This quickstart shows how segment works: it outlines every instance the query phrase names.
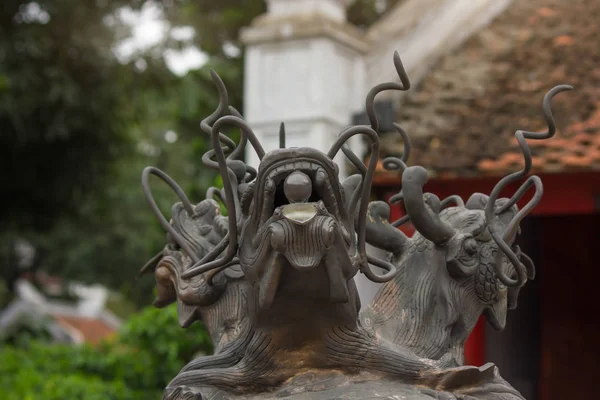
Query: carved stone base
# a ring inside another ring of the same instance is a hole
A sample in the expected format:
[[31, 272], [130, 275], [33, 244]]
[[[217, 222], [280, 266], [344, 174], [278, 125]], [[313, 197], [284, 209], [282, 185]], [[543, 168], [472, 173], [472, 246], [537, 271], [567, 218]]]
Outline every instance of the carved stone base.
[[381, 375], [362, 372], [351, 376], [335, 370], [306, 372], [291, 378], [279, 387], [266, 393], [239, 395], [212, 388], [185, 390], [180, 390], [173, 396], [165, 396], [170, 400], [190, 399], [205, 400], [267, 400], [271, 399], [300, 400], [385, 400], [430, 400], [434, 399], [447, 400], [523, 400], [522, 396], [499, 376], [497, 368], [492, 364], [486, 364], [478, 370], [489, 377], [475, 384], [460, 382], [465, 378], [460, 374], [449, 379], [456, 379], [456, 388], [451, 392], [433, 390], [425, 387], [403, 383]]

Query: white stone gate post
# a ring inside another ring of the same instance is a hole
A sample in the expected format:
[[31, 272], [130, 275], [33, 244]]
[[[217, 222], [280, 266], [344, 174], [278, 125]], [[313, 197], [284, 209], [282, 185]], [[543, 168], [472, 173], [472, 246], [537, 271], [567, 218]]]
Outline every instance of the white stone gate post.
[[[308, 146], [327, 151], [341, 130], [351, 124], [351, 114], [361, 109], [364, 98], [364, 55], [369, 48], [362, 32], [346, 22], [345, 13], [349, 0], [268, 0], [268, 12], [255, 20], [250, 27], [243, 29], [242, 39], [246, 46], [246, 54], [244, 96], [245, 100], [244, 115], [267, 150], [278, 148], [279, 123], [285, 122], [288, 147]], [[249, 148], [246, 161], [255, 167], [258, 160]], [[346, 175], [345, 159], [341, 157], [337, 160], [342, 177]], [[359, 141], [354, 141], [352, 147], [358, 151]]]

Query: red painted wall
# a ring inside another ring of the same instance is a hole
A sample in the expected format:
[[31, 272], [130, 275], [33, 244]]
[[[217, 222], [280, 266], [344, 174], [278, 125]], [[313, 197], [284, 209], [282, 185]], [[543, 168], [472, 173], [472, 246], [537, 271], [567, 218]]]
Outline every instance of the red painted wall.
[[[600, 196], [600, 173], [548, 174], [539, 175], [544, 183], [544, 194], [538, 206], [533, 210], [532, 215], [557, 215], [580, 214], [591, 214], [596, 211], [595, 196]], [[426, 184], [425, 191], [434, 193], [441, 199], [451, 195], [458, 194], [466, 201], [471, 194], [477, 192], [489, 194], [500, 178], [487, 177], [487, 178], [432, 180]], [[385, 181], [379, 180], [374, 187], [382, 191], [386, 200], [391, 195], [397, 193], [400, 187], [400, 180], [389, 180]], [[503, 191], [502, 196], [509, 197], [514, 193], [519, 185], [511, 184]], [[518, 205], [522, 206], [532, 197], [533, 189], [528, 193]], [[392, 206], [392, 213], [401, 213], [400, 206]]]
[[464, 345], [464, 359], [465, 365], [471, 365], [480, 366], [486, 363], [485, 352], [485, 328], [486, 324], [485, 317], [481, 316], [475, 328]]
[[541, 284], [542, 327], [541, 342], [542, 352], [540, 382], [540, 400], [591, 399], [600, 398], [597, 387], [600, 376], [599, 352], [600, 338], [600, 303], [597, 299], [600, 281], [600, 270], [598, 266], [598, 249], [600, 249], [600, 214], [563, 217], [552, 217], [544, 218], [542, 264], [543, 268], [540, 272]]

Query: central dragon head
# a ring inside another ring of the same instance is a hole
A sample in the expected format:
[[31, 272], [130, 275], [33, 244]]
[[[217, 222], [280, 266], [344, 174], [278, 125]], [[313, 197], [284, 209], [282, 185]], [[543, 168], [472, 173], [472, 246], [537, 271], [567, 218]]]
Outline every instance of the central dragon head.
[[[337, 167], [326, 154], [311, 148], [289, 148], [271, 152], [262, 159], [257, 178], [242, 201], [242, 226], [239, 251], [240, 263], [248, 279], [259, 282], [260, 289], [259, 300], [260, 308], [268, 308], [274, 300], [280, 281], [289, 275], [287, 269], [292, 268], [304, 274], [292, 274], [298, 279], [327, 279], [328, 283], [319, 290], [307, 290], [302, 294], [328, 298], [333, 302], [344, 302], [349, 301], [348, 282], [357, 272], [360, 267], [356, 232], [342, 185], [339, 181]], [[324, 271], [313, 271], [320, 268]]]
[[[379, 139], [375, 130], [368, 126], [355, 126], [344, 130], [326, 153], [312, 148], [285, 148], [285, 131], [283, 125], [280, 131], [280, 148], [266, 153], [255, 134], [237, 111], [230, 107], [226, 116], [226, 90], [220, 78], [213, 72], [213, 79], [220, 93], [220, 104], [215, 113], [203, 122], [205, 128], [210, 131], [212, 148], [203, 158], [205, 164], [219, 171], [224, 183], [221, 196], [228, 213], [228, 231], [221, 256], [208, 257], [184, 273], [183, 278], [190, 278], [214, 269], [218, 270], [237, 260], [247, 278], [255, 288], [260, 309], [269, 309], [280, 292], [285, 292], [285, 296], [296, 296], [297, 302], [307, 298], [325, 299], [332, 303], [357, 302], [357, 297], [351, 279], [360, 270], [373, 280], [381, 282], [392, 278], [395, 270], [390, 263], [368, 257], [365, 249], [366, 215], [371, 186], [379, 151]], [[366, 167], [345, 145], [349, 139], [357, 135], [365, 136], [371, 145], [371, 160]], [[360, 173], [340, 183], [338, 166], [332, 160], [342, 150], [357, 167]], [[253, 147], [260, 161], [258, 172], [235, 159], [234, 154], [240, 154], [248, 142]], [[241, 142], [237, 146], [220, 131], [225, 125], [241, 130]], [[370, 269], [369, 262], [388, 270], [385, 275], [376, 275]], [[285, 290], [280, 290], [282, 282], [286, 284]]]

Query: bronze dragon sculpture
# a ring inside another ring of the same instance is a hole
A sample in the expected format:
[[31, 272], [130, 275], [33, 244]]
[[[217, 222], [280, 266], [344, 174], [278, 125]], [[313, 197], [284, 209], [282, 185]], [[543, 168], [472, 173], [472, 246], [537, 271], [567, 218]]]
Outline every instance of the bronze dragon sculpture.
[[[407, 214], [397, 221], [389, 222], [390, 206], [380, 200], [369, 205], [367, 237], [369, 244], [387, 251], [398, 272], [394, 279], [381, 287], [373, 301], [361, 314], [364, 325], [371, 327], [372, 331], [403, 347], [409, 348], [422, 357], [435, 359], [451, 353], [457, 365], [462, 365], [465, 342], [481, 315], [485, 315], [491, 326], [498, 331], [504, 329], [508, 309], [516, 309], [519, 292], [528, 280], [534, 278], [535, 270], [532, 260], [514, 243], [520, 230], [519, 224], [540, 201], [544, 189], [539, 176], [528, 176], [532, 168], [532, 155], [525, 139], [541, 140], [553, 137], [557, 129], [550, 107], [552, 98], [557, 94], [573, 88], [566, 85], [559, 85], [551, 89], [543, 99], [543, 112], [548, 128], [546, 132], [517, 131], [515, 135], [523, 154], [525, 164], [522, 170], [512, 173], [500, 180], [489, 195], [475, 193], [465, 203], [459, 196], [451, 196], [443, 200], [430, 193], [422, 193], [429, 174], [423, 167], [405, 165], [411, 150], [408, 135], [398, 127], [405, 144], [403, 158], [390, 157], [383, 161], [387, 169], [400, 169], [402, 173], [402, 190], [389, 200], [392, 204], [403, 202]], [[499, 198], [501, 193], [509, 184], [527, 178], [511, 198]], [[397, 228], [410, 220], [417, 232], [410, 239]], [[516, 204], [532, 186], [535, 190], [533, 196], [520, 211]], [[521, 398], [515, 391], [505, 387], [506, 398]], [[464, 392], [474, 392], [473, 387]]]
[[[142, 176], [143, 191], [167, 235], [167, 245], [142, 270], [153, 270], [158, 288], [157, 307], [177, 302], [180, 324], [185, 327], [199, 319], [205, 323], [215, 345], [215, 354], [194, 359], [166, 387], [164, 399], [230, 399], [295, 398], [306, 390], [315, 395], [309, 398], [363, 398], [380, 384], [380, 398], [393, 398], [384, 393], [411, 393], [412, 398], [486, 398], [486, 393], [500, 393], [501, 399], [521, 398], [501, 377], [493, 366], [476, 367], [462, 366], [462, 346], [480, 314], [485, 313], [495, 327], [502, 329], [507, 307], [515, 305], [519, 288], [533, 276], [533, 265], [513, 244], [520, 222], [541, 197], [541, 180], [531, 176], [511, 199], [497, 199], [507, 183], [527, 176], [532, 164], [525, 138], [541, 139], [553, 136], [555, 128], [549, 106], [552, 95], [568, 87], [553, 88], [543, 103], [549, 129], [547, 133], [516, 132], [527, 163], [524, 170], [502, 179], [489, 197], [476, 193], [465, 204], [457, 196], [441, 201], [435, 195], [422, 193], [428, 174], [422, 167], [406, 167], [410, 145], [406, 133], [397, 126], [405, 141], [405, 157], [384, 160], [387, 167], [403, 169], [403, 190], [394, 200], [403, 200], [408, 214], [401, 222], [388, 223], [389, 206], [381, 202], [369, 203], [371, 186], [379, 155], [379, 124], [374, 109], [374, 97], [383, 90], [406, 90], [411, 86], [397, 52], [393, 60], [401, 81], [379, 84], [367, 94], [366, 109], [371, 125], [348, 127], [326, 153], [308, 147], [286, 148], [283, 124], [280, 131], [280, 148], [267, 153], [239, 112], [229, 106], [226, 88], [216, 73], [211, 74], [219, 93], [219, 107], [201, 123], [201, 129], [210, 139], [213, 148], [203, 156], [204, 166], [220, 171], [224, 188], [209, 188], [206, 199], [194, 206], [174, 180], [157, 168], [147, 167]], [[181, 201], [173, 206], [170, 222], [162, 215], [148, 187], [150, 174], [159, 177], [173, 189]], [[383, 285], [374, 302], [362, 311], [353, 277], [359, 272]], [[345, 145], [349, 139], [360, 134], [371, 145], [368, 166]], [[340, 183], [338, 166], [332, 161], [341, 150], [359, 172]], [[260, 160], [258, 171], [239, 160], [249, 143]], [[366, 254], [367, 242], [391, 253], [387, 261]], [[515, 205], [532, 185], [537, 189], [533, 199], [520, 212]], [[408, 239], [396, 227], [410, 218], [418, 233]], [[241, 130], [239, 145], [221, 132], [225, 126]], [[354, 388], [342, 396], [325, 393], [346, 386]], [[383, 275], [376, 274], [372, 266], [384, 269]], [[220, 215], [221, 204], [228, 216]]]

